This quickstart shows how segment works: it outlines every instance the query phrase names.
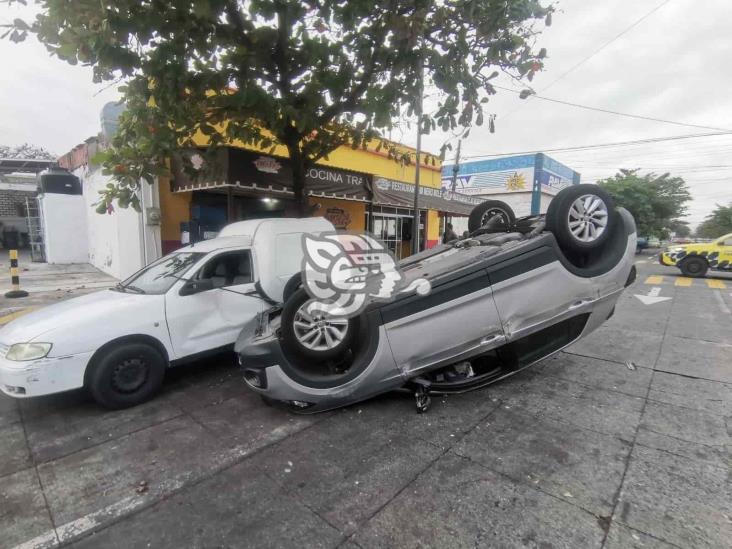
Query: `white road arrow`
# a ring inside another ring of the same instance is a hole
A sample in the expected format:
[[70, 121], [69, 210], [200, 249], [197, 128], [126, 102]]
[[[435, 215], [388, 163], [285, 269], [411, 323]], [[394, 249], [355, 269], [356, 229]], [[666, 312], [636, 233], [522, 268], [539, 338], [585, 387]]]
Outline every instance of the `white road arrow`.
[[660, 297], [661, 287], [653, 287], [648, 293], [648, 295], [633, 294], [634, 296], [640, 300], [643, 304], [648, 305], [659, 303], [673, 298], [669, 297]]

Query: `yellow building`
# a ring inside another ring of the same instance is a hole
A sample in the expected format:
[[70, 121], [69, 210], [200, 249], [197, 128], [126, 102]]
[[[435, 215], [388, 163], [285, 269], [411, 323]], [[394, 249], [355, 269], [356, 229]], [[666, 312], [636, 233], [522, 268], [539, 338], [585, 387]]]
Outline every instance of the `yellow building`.
[[[278, 147], [271, 153], [239, 143], [220, 151], [215, 160], [205, 158], [197, 149], [181, 152], [189, 156], [194, 169], [199, 168], [201, 175], [193, 177], [182, 169], [180, 159], [171, 161], [172, 179], [160, 181], [161, 236], [163, 252], [168, 252], [180, 246], [192, 230], [203, 238], [218, 231], [225, 223], [260, 217], [290, 217], [298, 214], [293, 197], [291, 172], [285, 147]], [[410, 253], [412, 235], [415, 164], [405, 165], [390, 158], [374, 145], [366, 149], [339, 148], [307, 171], [306, 188], [312, 215], [323, 215], [339, 229], [358, 231], [370, 230], [400, 258]], [[441, 190], [441, 164], [430, 161], [421, 165], [420, 178], [420, 249], [428, 248], [438, 243], [441, 233], [441, 214], [466, 216], [475, 201], [466, 197], [454, 196]], [[203, 135], [196, 142], [203, 150], [207, 143]], [[414, 153], [414, 149], [399, 145], [400, 150]]]

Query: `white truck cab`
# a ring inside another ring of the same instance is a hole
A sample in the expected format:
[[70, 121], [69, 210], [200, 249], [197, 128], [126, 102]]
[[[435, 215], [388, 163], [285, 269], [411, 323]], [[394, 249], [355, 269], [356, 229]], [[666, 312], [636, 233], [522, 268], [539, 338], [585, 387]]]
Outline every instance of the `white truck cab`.
[[168, 366], [190, 361], [203, 355], [232, 348], [243, 325], [273, 302], [281, 302], [286, 282], [302, 268], [302, 234], [318, 234], [335, 229], [325, 218], [243, 220], [226, 226], [216, 238], [184, 247], [152, 263], [113, 288], [78, 297], [34, 311], [9, 323], [0, 330], [0, 390], [13, 397], [37, 396], [86, 387], [98, 402], [110, 408], [131, 406], [148, 399], [159, 389]]

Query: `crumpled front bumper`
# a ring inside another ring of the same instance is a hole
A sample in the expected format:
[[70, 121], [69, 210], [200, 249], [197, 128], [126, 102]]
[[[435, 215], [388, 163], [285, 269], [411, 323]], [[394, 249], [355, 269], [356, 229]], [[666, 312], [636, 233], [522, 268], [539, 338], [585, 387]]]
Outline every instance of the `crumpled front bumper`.
[[21, 398], [46, 395], [83, 387], [86, 367], [93, 353], [89, 352], [80, 354], [60, 357], [48, 357], [38, 360], [18, 362], [0, 358], [0, 391], [12, 397]]

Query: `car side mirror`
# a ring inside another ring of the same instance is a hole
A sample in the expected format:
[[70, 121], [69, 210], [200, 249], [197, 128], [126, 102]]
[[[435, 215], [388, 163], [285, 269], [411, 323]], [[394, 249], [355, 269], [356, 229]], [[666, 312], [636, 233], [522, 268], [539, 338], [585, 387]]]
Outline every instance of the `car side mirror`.
[[213, 280], [209, 279], [203, 279], [199, 280], [191, 280], [187, 282], [181, 289], [179, 293], [180, 296], [184, 296], [191, 295], [203, 292], [214, 289]]

